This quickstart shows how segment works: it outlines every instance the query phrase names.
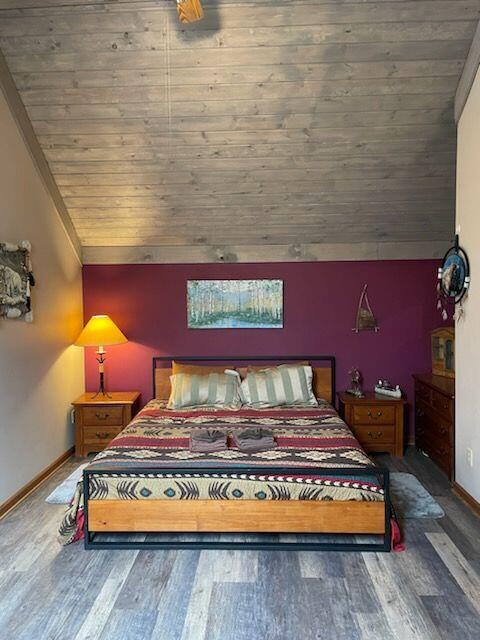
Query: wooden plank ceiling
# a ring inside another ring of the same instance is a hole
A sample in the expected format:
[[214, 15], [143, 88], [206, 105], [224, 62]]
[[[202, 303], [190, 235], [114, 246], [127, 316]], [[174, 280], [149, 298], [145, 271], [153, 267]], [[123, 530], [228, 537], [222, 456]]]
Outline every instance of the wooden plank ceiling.
[[454, 220], [455, 132], [452, 107], [454, 95], [480, 14], [480, 0], [340, 1], [309, 0], [205, 1], [205, 21], [184, 26], [177, 20], [174, 0], [141, 1], [4, 0], [0, 14], [0, 46], [83, 247], [85, 261], [320, 259], [324, 257], [405, 257], [438, 254], [452, 237]]

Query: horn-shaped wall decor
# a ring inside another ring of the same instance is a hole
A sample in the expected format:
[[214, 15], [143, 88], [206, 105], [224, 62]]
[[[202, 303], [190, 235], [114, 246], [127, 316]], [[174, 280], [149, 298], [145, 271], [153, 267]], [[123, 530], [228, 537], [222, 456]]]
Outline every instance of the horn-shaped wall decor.
[[373, 331], [378, 332], [379, 328], [371, 308], [367, 293], [368, 284], [365, 284], [360, 296], [357, 312], [356, 325], [352, 330], [356, 332], [365, 331]]

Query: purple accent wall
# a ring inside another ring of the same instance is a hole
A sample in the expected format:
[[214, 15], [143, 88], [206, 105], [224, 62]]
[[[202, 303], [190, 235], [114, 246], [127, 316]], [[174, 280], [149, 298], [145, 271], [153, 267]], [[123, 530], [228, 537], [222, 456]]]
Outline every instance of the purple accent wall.
[[[144, 404], [152, 395], [151, 360], [154, 355], [216, 356], [243, 355], [335, 355], [337, 360], [337, 390], [343, 390], [348, 384], [348, 370], [353, 364], [362, 370], [365, 388], [371, 388], [379, 376], [401, 385], [411, 403], [413, 396], [412, 373], [430, 371], [429, 331], [443, 324], [436, 307], [436, 275], [438, 262], [434, 260], [408, 261], [321, 262], [301, 263], [168, 265], [86, 265], [83, 271], [85, 321], [93, 314], [108, 313], [131, 341], [127, 344], [107, 348], [106, 379], [109, 390], [141, 390]], [[284, 329], [266, 329], [191, 330], [186, 327], [186, 283], [188, 279], [224, 279], [278, 278], [284, 280]], [[352, 333], [359, 296], [364, 283], [368, 283], [369, 298], [380, 327], [380, 332]], [[86, 349], [86, 388], [93, 391], [97, 385], [97, 372], [94, 349]]]

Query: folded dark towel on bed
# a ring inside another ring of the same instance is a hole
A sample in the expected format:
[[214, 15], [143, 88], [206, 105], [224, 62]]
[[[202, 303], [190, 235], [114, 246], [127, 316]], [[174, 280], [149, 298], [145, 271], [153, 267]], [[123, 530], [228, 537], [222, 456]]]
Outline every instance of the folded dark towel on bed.
[[262, 428], [248, 428], [233, 432], [232, 439], [234, 443], [241, 451], [250, 452], [258, 452], [266, 450], [274, 449], [277, 445], [271, 430]]
[[214, 452], [228, 449], [227, 448], [227, 437], [226, 432], [215, 429], [203, 429], [196, 431], [192, 431], [190, 438], [190, 450], [197, 452]]

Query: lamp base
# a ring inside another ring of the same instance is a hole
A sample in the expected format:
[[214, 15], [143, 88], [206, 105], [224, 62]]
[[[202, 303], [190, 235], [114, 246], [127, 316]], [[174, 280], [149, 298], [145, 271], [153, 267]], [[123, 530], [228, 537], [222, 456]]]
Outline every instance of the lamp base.
[[96, 394], [92, 395], [92, 399], [94, 399], [101, 395], [102, 396], [108, 398], [112, 397], [107, 393], [105, 389], [104, 374], [104, 364], [105, 356], [103, 351], [97, 352], [98, 356], [97, 360], [99, 363], [99, 388]]
[[108, 392], [99, 390], [91, 397], [92, 400], [95, 399], [100, 396], [104, 398], [111, 399], [112, 397]]

